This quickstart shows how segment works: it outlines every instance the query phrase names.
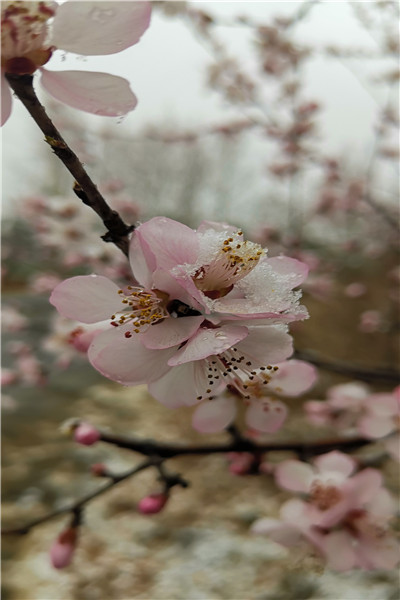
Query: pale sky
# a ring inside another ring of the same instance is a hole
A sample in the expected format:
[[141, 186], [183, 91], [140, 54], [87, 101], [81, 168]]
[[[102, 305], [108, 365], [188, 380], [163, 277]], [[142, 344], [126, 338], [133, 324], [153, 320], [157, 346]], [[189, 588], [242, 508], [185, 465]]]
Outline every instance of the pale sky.
[[[150, 27], [138, 44], [117, 55], [84, 58], [56, 52], [48, 65], [51, 70], [66, 69], [99, 70], [126, 77], [139, 100], [138, 107], [119, 123], [117, 119], [87, 115], [87, 122], [91, 128], [103, 127], [105, 120], [114, 127], [138, 131], [146, 124], [159, 123], [164, 119], [192, 128], [202, 124], [215, 123], [240, 115], [240, 111], [227, 106], [221, 96], [205, 86], [206, 68], [213, 60], [208, 51], [178, 19], [166, 19], [154, 10]], [[367, 91], [361, 79], [362, 65], [351, 63], [345, 64], [335, 59], [317, 57], [310, 62], [306, 72], [307, 94], [320, 102], [324, 109], [321, 133], [328, 138], [329, 149], [343, 151], [364, 160], [371, 142], [377, 111], [385, 102], [379, 87], [369, 82]], [[21, 106], [15, 100], [12, 116], [3, 129], [3, 195], [6, 213], [11, 207], [13, 199], [20, 194], [31, 193], [40, 174], [40, 161], [35, 155], [42, 136]], [[337, 43], [375, 49], [377, 42], [358, 24], [348, 2], [323, 2], [313, 9], [312, 16], [296, 28], [297, 39], [313, 44]], [[228, 18], [236, 14], [245, 14], [264, 23], [269, 21], [272, 16], [290, 14], [299, 8], [299, 2], [238, 2], [211, 1], [194, 3], [217, 15]], [[218, 37], [227, 42], [233, 53], [241, 56], [245, 65], [250, 61], [249, 44], [251, 33], [247, 28], [221, 26], [216, 29]]]

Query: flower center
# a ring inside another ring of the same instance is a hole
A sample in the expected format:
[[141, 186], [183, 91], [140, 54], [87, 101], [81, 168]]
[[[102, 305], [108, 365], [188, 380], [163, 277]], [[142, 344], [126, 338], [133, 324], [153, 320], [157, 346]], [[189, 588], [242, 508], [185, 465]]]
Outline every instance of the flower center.
[[122, 304], [125, 305], [123, 310], [111, 316], [111, 324], [115, 327], [132, 322], [132, 332], [129, 331], [125, 333], [125, 337], [130, 337], [134, 333], [142, 333], [150, 326], [169, 316], [165, 306], [167, 296], [157, 290], [148, 291], [128, 285], [125, 291], [121, 289], [118, 292], [121, 298]]
[[342, 496], [340, 490], [336, 487], [332, 485], [324, 485], [319, 481], [315, 481], [312, 485], [310, 493], [311, 501], [318, 509], [322, 510], [326, 510], [337, 504], [341, 500]]
[[260, 258], [264, 253], [262, 247], [258, 244], [243, 240], [243, 233], [239, 230], [225, 239], [216, 255], [209, 264], [200, 267], [193, 276], [193, 280], [197, 288], [202, 291], [209, 298], [214, 299], [222, 297], [229, 293], [235, 283], [247, 275], [257, 264]]
[[[278, 367], [269, 365], [265, 367], [257, 367], [257, 371], [253, 369], [252, 361], [240, 352], [235, 346], [220, 354], [211, 356], [207, 359], [207, 374], [208, 386], [206, 390], [207, 395], [212, 393], [224, 379], [228, 381], [227, 387], [232, 393], [237, 394], [248, 400], [253, 397], [252, 388], [257, 389], [258, 393], [262, 386], [267, 385], [271, 378], [268, 372], [272, 372], [278, 369]], [[204, 396], [198, 396], [197, 399], [201, 400]]]

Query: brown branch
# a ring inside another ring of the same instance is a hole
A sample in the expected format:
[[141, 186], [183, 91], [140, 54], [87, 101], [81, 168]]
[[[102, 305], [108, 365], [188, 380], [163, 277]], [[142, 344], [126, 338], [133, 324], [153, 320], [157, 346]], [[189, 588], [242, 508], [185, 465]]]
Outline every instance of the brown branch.
[[6, 78], [11, 88], [26, 108], [45, 136], [46, 141], [76, 180], [74, 191], [82, 201], [96, 212], [102, 220], [108, 231], [103, 237], [105, 241], [114, 243], [126, 256], [128, 255], [129, 235], [133, 230], [135, 226], [125, 224], [117, 212], [111, 208], [98, 190], [96, 186], [85, 170], [77, 155], [72, 151], [50, 119], [37, 97], [33, 87], [33, 77], [29, 75], [18, 75], [6, 74]]
[[70, 513], [74, 515], [81, 514], [83, 507], [96, 498], [102, 495], [119, 483], [152, 466], [157, 466], [161, 460], [152, 458], [145, 461], [124, 473], [117, 475], [107, 475], [110, 479], [104, 486], [86, 495], [67, 506], [55, 510], [26, 524], [26, 525], [19, 527], [2, 530], [2, 535], [25, 535], [33, 528], [57, 517], [61, 515]]
[[157, 442], [150, 440], [142, 440], [137, 438], [114, 435], [102, 432], [100, 437], [100, 441], [148, 456], [156, 456], [163, 459], [186, 455], [198, 455], [221, 454], [233, 452], [246, 452], [255, 453], [275, 451], [294, 451], [302, 458], [309, 458], [339, 448], [344, 451], [350, 452], [373, 442], [363, 438], [343, 439], [339, 438], [309, 442], [292, 442], [286, 441], [262, 444], [257, 444], [247, 438], [240, 437], [234, 439], [230, 443], [224, 444], [189, 446]]
[[322, 369], [343, 375], [348, 375], [364, 381], [385, 381], [396, 384], [400, 382], [400, 372], [393, 369], [379, 369], [371, 367], [363, 367], [346, 362], [338, 361], [334, 361], [321, 357], [317, 352], [311, 351], [297, 351], [296, 349], [293, 358], [306, 361]]

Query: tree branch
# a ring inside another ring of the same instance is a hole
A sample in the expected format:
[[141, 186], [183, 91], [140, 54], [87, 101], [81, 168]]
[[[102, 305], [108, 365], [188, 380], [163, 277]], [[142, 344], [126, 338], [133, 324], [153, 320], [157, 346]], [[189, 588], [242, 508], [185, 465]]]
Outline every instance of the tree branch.
[[163, 443], [150, 440], [142, 440], [137, 438], [114, 435], [102, 432], [100, 437], [100, 441], [147, 456], [156, 456], [163, 459], [186, 455], [198, 455], [221, 454], [233, 452], [250, 452], [291, 451], [298, 453], [300, 457], [307, 458], [337, 449], [349, 452], [371, 443], [371, 440], [361, 438], [345, 439], [337, 438], [312, 442], [281, 442], [258, 444], [247, 438], [237, 438], [226, 444], [190, 446]]
[[129, 242], [129, 235], [133, 230], [135, 226], [125, 224], [117, 212], [111, 208], [98, 190], [96, 186], [85, 170], [77, 155], [72, 151], [50, 119], [37, 97], [33, 87], [33, 77], [29, 75], [18, 75], [6, 74], [6, 78], [11, 88], [26, 108], [45, 136], [46, 141], [60, 160], [61, 160], [77, 182], [74, 187], [74, 191], [81, 200], [98, 214], [108, 231], [102, 238], [105, 241], [114, 243], [127, 257]]
[[117, 475], [107, 475], [110, 479], [104, 486], [84, 496], [68, 506], [57, 509], [43, 516], [38, 518], [23, 526], [19, 527], [2, 530], [2, 535], [25, 535], [33, 528], [64, 514], [72, 513], [74, 515], [81, 514], [83, 507], [91, 501], [105, 493], [119, 483], [152, 466], [157, 466], [161, 460], [152, 458], [148, 459], [124, 473]]

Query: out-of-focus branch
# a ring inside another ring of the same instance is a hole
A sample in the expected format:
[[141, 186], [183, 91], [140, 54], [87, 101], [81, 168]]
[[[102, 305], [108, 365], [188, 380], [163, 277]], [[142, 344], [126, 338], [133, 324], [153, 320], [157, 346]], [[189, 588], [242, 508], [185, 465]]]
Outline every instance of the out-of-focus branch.
[[74, 191], [82, 201], [96, 212], [102, 220], [108, 231], [103, 237], [104, 241], [111, 242], [121, 249], [124, 254], [128, 256], [129, 235], [133, 230], [135, 226], [125, 224], [117, 212], [111, 208], [98, 190], [96, 186], [85, 170], [77, 155], [72, 151], [50, 119], [37, 97], [33, 87], [33, 77], [29, 75], [18, 75], [6, 74], [7, 81], [13, 90], [44, 134], [47, 142], [57, 156], [64, 164], [76, 180]]
[[255, 453], [277, 451], [291, 451], [295, 452], [304, 459], [337, 449], [347, 452], [353, 451], [372, 442], [364, 438], [344, 439], [339, 438], [307, 442], [294, 442], [286, 441], [262, 444], [257, 444], [247, 438], [241, 437], [235, 437], [230, 443], [224, 444], [189, 446], [181, 444], [162, 443], [151, 440], [142, 440], [138, 438], [114, 435], [101, 432], [100, 441], [148, 456], [156, 456], [164, 459], [186, 455], [198, 455], [221, 454], [233, 452], [246, 452]]
[[2, 530], [2, 535], [25, 535], [33, 528], [53, 519], [61, 515], [70, 513], [74, 515], [82, 512], [82, 510], [89, 502], [102, 495], [115, 486], [142, 471], [152, 466], [157, 466], [161, 461], [155, 458], [146, 460], [133, 468], [125, 472], [118, 475], [114, 475], [108, 474], [109, 480], [104, 486], [86, 495], [67, 506], [59, 508], [20, 527], [11, 528]]
[[398, 383], [400, 380], [400, 372], [392, 369], [379, 369], [371, 367], [362, 367], [348, 362], [340, 361], [333, 361], [320, 356], [317, 352], [311, 351], [296, 351], [293, 358], [306, 361], [313, 364], [321, 369], [348, 376], [351, 376], [361, 380], [370, 381], [386, 381], [392, 383]]

